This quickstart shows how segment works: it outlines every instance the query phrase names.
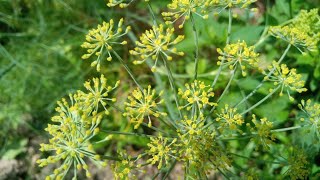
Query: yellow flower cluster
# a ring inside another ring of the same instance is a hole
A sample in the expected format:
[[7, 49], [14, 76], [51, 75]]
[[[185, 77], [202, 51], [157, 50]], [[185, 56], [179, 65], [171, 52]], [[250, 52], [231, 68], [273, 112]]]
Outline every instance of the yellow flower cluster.
[[282, 26], [284, 27], [278, 26], [272, 26], [274, 27], [270, 27], [269, 32], [271, 35], [275, 37], [283, 40], [289, 43], [294, 46], [301, 52], [303, 52], [302, 48], [305, 49], [309, 50], [307, 51], [312, 51], [316, 49], [316, 43], [317, 41], [308, 35], [306, 32], [299, 28], [290, 26]]
[[[243, 76], [246, 76], [246, 72], [243, 71], [246, 69], [246, 65], [249, 65], [254, 67], [258, 67], [259, 58], [259, 54], [254, 51], [254, 46], [250, 46], [248, 47], [245, 41], [240, 42], [239, 40], [237, 43], [231, 44], [226, 45], [222, 51], [219, 47], [217, 51], [220, 55], [218, 58], [219, 60], [217, 64], [219, 65], [228, 65], [230, 69], [235, 69], [235, 67], [240, 66], [242, 73]], [[223, 64], [222, 63], [223, 60], [227, 60], [223, 62]]]
[[166, 166], [169, 162], [175, 156], [176, 150], [172, 149], [172, 147], [177, 140], [175, 137], [172, 141], [171, 139], [165, 138], [160, 135], [160, 136], [153, 138], [152, 136], [150, 139], [151, 142], [146, 145], [150, 148], [145, 152], [149, 155], [153, 157], [146, 162], [149, 163], [153, 164], [158, 163], [158, 169], [160, 169], [164, 166], [165, 168]]
[[227, 103], [224, 108], [220, 114], [217, 114], [218, 117], [216, 119], [220, 124], [219, 128], [218, 129], [222, 132], [228, 128], [231, 130], [240, 130], [236, 127], [238, 126], [241, 126], [244, 122], [244, 120], [241, 114], [237, 113], [237, 109], [235, 108], [231, 108]]
[[243, 178], [240, 179], [242, 180], [258, 180], [260, 176], [259, 175], [259, 170], [258, 170], [255, 168], [251, 168], [249, 169], [245, 172], [244, 173]]
[[313, 38], [316, 43], [314, 44], [317, 44], [320, 40], [320, 17], [318, 13], [318, 9], [312, 9], [308, 12], [307, 10], [301, 10], [299, 14], [295, 19], [294, 17], [292, 24], [294, 24], [294, 26], [298, 27], [307, 33], [308, 33], [309, 36]]
[[216, 133], [209, 128], [205, 128], [204, 117], [201, 115], [198, 117], [195, 116], [191, 118], [185, 116], [183, 120], [179, 121], [178, 124], [181, 128], [177, 132], [179, 137], [175, 146], [177, 147], [177, 159], [184, 162], [185, 166], [188, 171], [194, 168], [202, 174], [205, 174], [207, 170], [212, 168], [212, 166], [217, 167], [221, 169], [227, 169], [231, 164], [230, 160], [226, 154], [219, 145], [216, 140]]
[[270, 28], [269, 33], [277, 38], [283, 39], [285, 41], [293, 45], [301, 52], [303, 52], [302, 48], [303, 49], [307, 49], [305, 50], [312, 51], [317, 50], [317, 45], [320, 40], [320, 17], [318, 14], [318, 9], [313, 9], [309, 11], [309, 12], [305, 10], [302, 10], [296, 18], [294, 18], [290, 24], [283, 26], [275, 26]]
[[275, 139], [275, 137], [272, 133], [271, 130], [273, 127], [272, 122], [268, 121], [267, 118], [264, 118], [260, 119], [260, 121], [257, 120], [255, 115], [253, 113], [252, 118], [253, 118], [252, 121], [254, 125], [254, 127], [250, 127], [250, 125], [248, 122], [247, 124], [250, 128], [250, 130], [254, 136], [252, 139], [257, 145], [261, 145], [264, 149], [269, 149], [269, 145], [272, 144]]
[[307, 91], [307, 90], [304, 86], [305, 81], [301, 80], [302, 76], [301, 74], [297, 74], [296, 69], [289, 69], [286, 64], [281, 64], [280, 66], [278, 62], [273, 61], [272, 66], [268, 66], [269, 72], [270, 71], [274, 73], [270, 76], [265, 76], [265, 80], [268, 80], [275, 83], [273, 84], [276, 86], [281, 87], [280, 96], [284, 95], [283, 94], [283, 90], [286, 89], [288, 95], [290, 100], [293, 101], [294, 99], [290, 94], [289, 90], [296, 91], [300, 93]]
[[107, 79], [102, 74], [100, 78], [93, 78], [92, 81], [86, 81], [84, 84], [84, 86], [88, 92], [78, 91], [78, 94], [76, 94], [81, 101], [81, 105], [86, 108], [87, 113], [90, 113], [97, 114], [100, 105], [104, 108], [105, 112], [105, 114], [109, 114], [109, 112], [107, 108], [106, 109], [107, 101], [115, 102], [117, 98], [109, 98], [109, 93], [113, 90], [119, 86], [120, 81], [117, 81], [115, 85], [113, 87], [107, 85]]
[[101, 61], [102, 60], [104, 51], [106, 51], [108, 56], [107, 60], [111, 62], [112, 58], [110, 51], [114, 48], [112, 46], [116, 44], [120, 44], [123, 45], [127, 44], [127, 41], [125, 41], [119, 42], [118, 39], [126, 34], [131, 28], [130, 26], [126, 27], [126, 29], [124, 33], [122, 28], [124, 19], [122, 19], [118, 22], [118, 26], [116, 30], [114, 30], [114, 21], [111, 19], [108, 23], [103, 21], [102, 25], [98, 25], [96, 29], [94, 29], [90, 30], [88, 34], [86, 36], [86, 42], [84, 42], [81, 46], [82, 48], [86, 48], [87, 50], [87, 54], [82, 55], [82, 59], [87, 59], [93, 55], [94, 53], [97, 57], [97, 59], [91, 63], [91, 66], [96, 66], [98, 72], [99, 70], [100, 72]]
[[111, 169], [113, 173], [114, 177], [115, 180], [123, 180], [136, 179], [136, 176], [134, 172], [132, 172], [134, 169], [139, 168], [142, 166], [136, 163], [141, 158], [140, 154], [137, 158], [133, 158], [130, 156], [128, 156], [126, 152], [119, 151], [121, 152], [118, 152], [120, 160], [119, 161], [115, 161], [111, 166]]
[[158, 98], [163, 94], [163, 90], [162, 92], [160, 92], [159, 96], [155, 97], [156, 93], [154, 89], [152, 90], [151, 91], [151, 86], [149, 84], [148, 89], [144, 89], [143, 92], [138, 88], [133, 91], [132, 95], [128, 96], [128, 100], [130, 101], [125, 103], [126, 107], [125, 110], [127, 111], [122, 115], [130, 117], [129, 118], [131, 123], [135, 124], [134, 129], [137, 129], [143, 121], [145, 116], [146, 117], [148, 118], [148, 126], [150, 127], [152, 126], [151, 117], [149, 116], [153, 116], [157, 117], [162, 116], [167, 116], [167, 114], [163, 112], [161, 112], [156, 109], [158, 105], [159, 105], [164, 101], [162, 100], [156, 102], [157, 98]]
[[251, 4], [257, 1], [258, 0], [212, 0], [212, 1], [215, 6], [219, 6], [223, 8], [223, 9], [236, 7], [245, 8], [246, 8]]
[[160, 55], [168, 60], [172, 60], [172, 56], [168, 55], [171, 54], [176, 54], [182, 56], [185, 54], [183, 52], [179, 52], [176, 48], [172, 46], [177, 44], [183, 40], [185, 36], [181, 35], [180, 35], [175, 38], [173, 36], [174, 28], [166, 28], [166, 30], [162, 24], [161, 23], [158, 27], [154, 26], [153, 26], [151, 30], [147, 30], [145, 33], [140, 36], [140, 41], [136, 42], [137, 47], [134, 48], [134, 50], [130, 50], [129, 54], [134, 55], [140, 57], [132, 63], [136, 64], [140, 64], [144, 62], [149, 58], [155, 60], [155, 64], [153, 66], [151, 70], [154, 72], [156, 70], [156, 66]]
[[195, 80], [193, 83], [189, 84], [185, 84], [186, 90], [178, 89], [178, 95], [180, 95], [182, 99], [186, 100], [187, 102], [188, 103], [183, 106], [178, 107], [181, 109], [185, 108], [188, 110], [190, 110], [194, 104], [196, 105], [200, 113], [200, 108], [202, 108], [206, 105], [212, 106], [216, 106], [218, 104], [211, 102], [210, 103], [210, 98], [213, 97], [214, 97], [214, 93], [212, 92], [212, 88], [207, 88], [211, 86], [205, 84], [204, 82]]
[[[119, 6], [121, 8], [125, 8], [129, 6], [134, 0], [108, 0], [107, 6], [110, 7]], [[150, 0], [145, 0], [145, 2], [147, 2]]]
[[103, 115], [89, 115], [84, 112], [77, 103], [78, 100], [74, 96], [70, 95], [71, 104], [68, 103], [66, 99], [62, 99], [62, 101], [58, 101], [58, 106], [56, 109], [59, 115], [52, 117], [52, 121], [56, 124], [49, 124], [45, 130], [53, 137], [49, 140], [49, 144], [41, 144], [40, 151], [52, 151], [56, 152], [45, 159], [41, 159], [37, 161], [40, 167], [47, 166], [48, 164], [55, 163], [59, 161], [63, 161], [62, 165], [55, 169], [53, 174], [49, 175], [46, 179], [63, 179], [69, 170], [73, 167], [75, 173], [74, 177], [75, 179], [77, 175], [77, 170], [85, 169], [87, 178], [91, 177], [88, 166], [84, 160], [85, 157], [98, 164], [105, 166], [106, 162], [102, 161], [99, 156], [94, 152], [93, 147], [90, 141], [99, 131], [98, 125], [100, 124]]
[[[151, 137], [148, 145], [149, 149], [145, 152], [152, 157], [146, 161], [149, 163], [154, 164], [158, 163], [158, 168], [160, 169], [167, 166], [168, 164], [172, 163], [171, 160], [176, 160], [182, 162], [188, 172], [188, 176], [192, 176], [192, 168], [203, 175], [207, 173], [214, 167], [218, 167], [223, 170], [228, 168], [230, 166], [231, 162], [227, 154], [223, 151], [219, 145], [216, 140], [216, 134], [211, 128], [205, 127], [204, 115], [199, 116], [194, 116], [189, 119], [186, 115], [183, 120], [177, 121], [177, 126], [180, 127], [176, 130], [177, 136], [176, 138], [168, 138], [160, 136], [158, 137]], [[194, 174], [195, 178], [198, 175]]]
[[309, 174], [309, 171], [307, 167], [309, 163], [306, 155], [302, 150], [294, 148], [292, 151], [292, 153], [289, 157], [288, 160], [289, 168], [286, 172], [287, 176], [288, 174], [292, 180], [302, 179], [306, 179]]
[[299, 104], [299, 108], [308, 116], [306, 118], [302, 118], [299, 120], [303, 121], [307, 121], [307, 123], [310, 123], [311, 127], [309, 132], [314, 133], [314, 134], [320, 141], [320, 104], [318, 103], [312, 102], [310, 99], [306, 101], [304, 100], [301, 101], [301, 104]]
[[107, 6], [110, 7], [119, 6], [120, 8], [124, 8], [130, 5], [130, 3], [134, 1], [135, 0], [108, 0]]
[[182, 22], [179, 26], [179, 28], [182, 28], [185, 22], [185, 21], [189, 19], [192, 13], [201, 17], [204, 19], [208, 19], [208, 9], [212, 3], [212, 0], [172, 0], [172, 1], [168, 6], [168, 8], [173, 11], [171, 12], [163, 12], [162, 15], [166, 21], [167, 24], [172, 23], [173, 23], [182, 17], [184, 17], [183, 21]]
[[49, 124], [45, 130], [53, 137], [49, 140], [49, 144], [41, 144], [40, 151], [55, 151], [55, 155], [52, 155], [45, 159], [41, 159], [37, 161], [40, 167], [46, 166], [51, 163], [55, 163], [62, 160], [63, 164], [54, 171], [54, 174], [48, 176], [47, 179], [62, 179], [73, 166], [74, 170], [74, 177], [76, 177], [77, 170], [85, 169], [87, 178], [91, 176], [84, 158], [86, 157], [98, 164], [105, 165], [107, 164], [99, 158], [101, 157], [93, 151], [93, 147], [90, 141], [99, 131], [99, 125], [102, 119], [103, 114], [98, 113], [99, 105], [100, 103], [108, 114], [106, 107], [106, 101], [115, 101], [115, 98], [108, 98], [110, 91], [117, 87], [119, 82], [113, 87], [107, 87], [107, 80], [102, 74], [100, 78], [93, 78], [93, 87], [88, 80], [84, 85], [88, 92], [79, 91], [75, 94], [69, 94], [70, 104], [65, 98], [57, 102], [58, 106], [56, 109], [58, 115], [51, 118], [54, 124]]
[[182, 131], [179, 130], [178, 133], [181, 133], [181, 137], [184, 136], [188, 135], [187, 134], [191, 136], [196, 135], [200, 135], [202, 133], [202, 129], [204, 125], [204, 119], [203, 115], [202, 115], [198, 117], [194, 116], [194, 117], [189, 119], [187, 116], [184, 116], [184, 119], [180, 121], [180, 126], [182, 127]]

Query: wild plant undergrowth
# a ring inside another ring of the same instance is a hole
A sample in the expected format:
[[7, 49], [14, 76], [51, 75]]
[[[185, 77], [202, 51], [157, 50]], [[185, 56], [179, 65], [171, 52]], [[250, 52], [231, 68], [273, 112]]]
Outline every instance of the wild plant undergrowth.
[[[166, 179], [172, 171], [176, 164], [182, 164], [185, 179], [206, 179], [215, 172], [228, 179], [259, 179], [263, 177], [273, 177], [299, 179], [318, 176], [312, 161], [319, 149], [320, 104], [308, 99], [303, 100], [297, 105], [302, 111], [286, 121], [294, 123], [285, 126], [254, 114], [255, 109], [271, 99], [288, 98], [292, 104], [296, 104], [295, 96], [308, 90], [302, 75], [286, 61], [288, 52], [296, 49], [306, 56], [310, 53], [317, 53], [320, 36], [320, 20], [318, 9], [302, 10], [292, 19], [278, 26], [266, 27], [258, 41], [251, 45], [241, 39], [231, 41], [233, 22], [239, 11], [255, 12], [254, 0], [173, 0], [161, 14], [163, 18], [159, 20], [159, 14], [155, 14], [152, 8], [152, 2], [145, 1], [144, 6], [149, 9], [153, 24], [150, 29], [136, 36], [124, 19], [105, 21], [89, 31], [81, 47], [87, 52], [81, 57], [87, 61], [93, 60], [91, 64], [101, 75], [84, 82], [84, 88], [57, 102], [57, 115], [52, 118], [52, 123], [45, 129], [51, 136], [48, 144], [40, 144], [40, 150], [50, 152], [49, 157], [38, 160], [40, 168], [56, 162], [60, 164], [46, 179], [64, 179], [69, 172], [76, 180], [78, 173], [84, 172], [89, 179], [91, 175], [88, 165], [88, 160], [99, 166], [111, 165], [115, 179], [134, 179], [138, 173], [143, 173], [144, 166], [154, 165], [159, 171], [153, 177]], [[218, 56], [213, 60], [217, 65], [213, 75], [199, 75], [199, 62], [202, 57], [202, 51], [199, 45], [200, 32], [198, 26], [199, 19], [205, 19], [204, 23], [208, 23], [227, 11], [228, 22], [224, 47], [211, 48]], [[95, 153], [95, 145], [113, 140], [117, 136], [136, 136], [149, 140], [137, 156], [132, 157], [124, 150], [118, 148], [117, 153]], [[128, 89], [126, 102], [120, 104], [116, 102], [123, 94], [117, 93], [123, 82], [111, 82], [107, 80], [108, 74], [101, 73], [102, 66], [112, 66], [113, 61], [118, 61], [124, 68], [135, 85], [134, 89]], [[282, 55], [273, 60], [269, 60], [267, 66], [262, 65], [261, 56], [257, 50], [268, 38], [275, 38], [285, 44]], [[240, 97], [224, 100], [232, 87], [238, 86], [237, 79], [251, 77], [261, 77], [259, 83], [247, 93]], [[174, 61], [190, 55], [194, 61], [193, 76], [187, 79], [179, 79], [173, 71]], [[115, 110], [124, 115], [115, 121], [129, 122], [133, 131], [116, 131], [101, 127], [102, 122], [108, 122]], [[147, 83], [141, 82], [135, 73], [131, 71], [131, 63], [141, 67], [145, 62], [149, 67], [154, 78]], [[185, 35], [176, 32], [191, 25], [194, 45], [192, 52], [178, 47], [184, 43]], [[125, 8], [135, 1], [109, 0], [107, 6]], [[258, 99], [254, 99], [259, 90], [266, 87], [269, 91]], [[129, 46], [134, 46], [128, 52], [131, 56], [132, 61], [128, 61], [122, 57]], [[217, 84], [223, 76], [227, 77], [223, 88], [217, 88]], [[282, 141], [283, 136], [289, 133], [297, 136], [289, 136], [289, 141]], [[146, 128], [152, 130], [147, 133]]]

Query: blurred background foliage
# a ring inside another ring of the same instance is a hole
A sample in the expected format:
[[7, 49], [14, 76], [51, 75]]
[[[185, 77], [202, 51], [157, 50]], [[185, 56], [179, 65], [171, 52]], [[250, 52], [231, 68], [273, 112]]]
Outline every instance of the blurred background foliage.
[[[127, 24], [132, 26], [133, 32], [129, 34], [130, 41], [134, 42], [140, 34], [150, 27], [152, 19], [143, 1], [136, 2], [127, 9], [113, 8], [107, 8], [104, 0], [91, 1], [83, 0], [0, 0], [0, 159], [15, 159], [31, 166], [19, 175], [33, 179], [39, 170], [34, 167], [34, 159], [37, 155], [38, 143], [46, 140], [47, 134], [43, 131], [54, 112], [56, 101], [82, 87], [83, 82], [90, 77], [97, 75], [94, 69], [90, 67], [90, 62], [81, 60], [81, 56], [84, 52], [80, 47], [87, 31], [103, 21], [124, 17]], [[248, 44], [253, 45], [258, 41], [266, 26], [281, 24], [294, 17], [302, 9], [311, 9], [320, 6], [319, 0], [260, 0], [255, 3], [260, 12], [235, 11], [238, 17], [233, 22], [231, 41], [245, 40]], [[196, 19], [200, 35], [200, 49], [199, 76], [203, 81], [212, 82], [217, 69], [216, 61], [217, 57], [216, 47], [223, 47], [226, 39], [227, 13], [223, 13], [217, 17], [212, 17], [208, 20]], [[303, 55], [292, 47], [285, 62], [289, 64], [291, 68], [297, 68], [298, 72], [303, 73], [309, 91], [296, 97], [297, 103], [302, 98], [311, 98], [319, 102], [320, 92], [320, 60], [319, 52]], [[271, 99], [253, 111], [261, 117], [266, 117], [277, 125], [285, 123], [289, 126], [294, 124], [294, 116], [297, 112], [297, 107], [290, 104], [287, 97]], [[119, 106], [125, 101], [128, 90], [135, 88], [128, 75], [116, 61], [110, 63], [104, 61], [102, 65], [102, 71], [112, 83], [119, 79], [123, 82], [117, 93], [120, 97], [118, 102]], [[192, 53], [188, 53], [187, 55], [172, 62], [171, 67], [174, 73], [178, 86], [182, 87], [184, 83], [193, 77], [194, 62]], [[273, 38], [268, 38], [257, 47], [262, 59], [261, 67], [266, 68], [267, 64], [281, 55], [286, 44]], [[237, 78], [237, 86], [233, 86], [231, 90], [223, 101], [228, 102], [242, 97], [256, 87], [263, 77], [255, 75], [252, 71], [253, 76], [242, 78]], [[126, 49], [118, 49], [140, 81], [150, 83], [153, 78], [148, 66], [133, 66], [127, 50], [133, 48], [133, 43], [129, 43]], [[114, 151], [116, 147], [120, 148], [129, 142], [134, 150], [146, 143], [143, 138], [118, 136], [115, 140], [99, 145], [109, 151]], [[113, 109], [111, 114], [108, 118], [112, 121], [106, 122], [102, 125], [111, 130], [128, 131], [132, 130], [127, 123], [123, 123], [121, 114]], [[186, 33], [186, 38], [178, 47], [186, 52], [193, 52], [194, 45], [191, 25], [189, 24], [182, 30], [178, 30], [178, 33]], [[159, 21], [161, 21], [160, 12], [166, 9], [169, 0], [151, 0], [152, 6]], [[216, 94], [221, 93], [227, 82], [228, 74], [224, 74], [217, 85]], [[166, 80], [165, 68], [160, 68], [155, 80]], [[260, 99], [264, 95], [268, 94], [268, 84], [255, 95], [256, 99]], [[287, 141], [285, 137], [279, 137], [283, 142]], [[169, 83], [162, 82], [162, 88]], [[255, 103], [254, 97], [248, 103]], [[145, 128], [137, 131], [147, 131]], [[240, 147], [239, 143], [234, 147]]]

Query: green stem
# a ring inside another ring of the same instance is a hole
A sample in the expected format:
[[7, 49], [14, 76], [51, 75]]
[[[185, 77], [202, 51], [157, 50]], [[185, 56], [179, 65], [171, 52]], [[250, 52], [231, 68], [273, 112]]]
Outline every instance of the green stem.
[[[118, 157], [105, 155], [102, 155], [103, 158], [110, 160], [119, 161], [121, 161], [124, 160]], [[136, 160], [140, 157], [139, 156], [135, 156], [137, 157], [133, 157], [128, 160], [132, 161]]]
[[[245, 92], [244, 91], [243, 89], [242, 91], [239, 81], [236, 81], [236, 83], [240, 91], [242, 99], [243, 98], [247, 97], [246, 96]], [[245, 104], [247, 107], [252, 105], [246, 100], [245, 99]]]
[[156, 18], [154, 13], [152, 7], [149, 2], [147, 2], [149, 11], [152, 17], [153, 21], [153, 25], [156, 26], [157, 26]]
[[[283, 60], [291, 47], [291, 44], [289, 43], [286, 49], [280, 58], [277, 63], [279, 63], [280, 64]], [[272, 69], [274, 70], [267, 75], [274, 73], [272, 72], [276, 69]]]
[[265, 20], [265, 25], [264, 30], [258, 41], [254, 46], [255, 47], [257, 47], [265, 41], [269, 36], [268, 32], [269, 26], [268, 27], [269, 23], [269, 20], [270, 0], [266, 0], [267, 2], [266, 1], [266, 5], [265, 9], [266, 7]]
[[218, 167], [216, 167], [219, 172], [227, 179], [229, 180], [230, 178]]
[[[175, 123], [174, 119], [178, 119], [177, 118], [173, 110], [174, 108], [173, 109], [173, 104], [168, 100], [169, 98], [169, 93], [164, 93], [165, 104], [169, 114], [172, 125], [173, 123], [175, 127], [176, 126]], [[161, 90], [165, 90], [165, 86], [164, 83], [161, 78], [159, 74], [162, 74], [160, 73], [152, 72], [155, 78], [156, 82], [156, 83], [160, 88]], [[151, 61], [146, 61], [147, 65], [151, 68], [153, 65], [149, 62]], [[167, 73], [162, 72], [165, 74]]]
[[[224, 95], [225, 95], [228, 90], [235, 75], [236, 68], [235, 68], [232, 73], [230, 78], [227, 84], [227, 85], [224, 90], [220, 97], [218, 98], [217, 103], [220, 102], [220, 101]], [[210, 115], [214, 110], [215, 110], [216, 106], [213, 106], [209, 112]], [[208, 116], [204, 119], [206, 120]]]
[[133, 75], [132, 71], [131, 71], [127, 65], [125, 64], [123, 60], [116, 51], [113, 50], [112, 52], [113, 52], [119, 61], [123, 66], [126, 70], [135, 83], [137, 85], [141, 92], [143, 92], [143, 88], [141, 86], [137, 81]]
[[[271, 35], [268, 33], [269, 27], [269, 22], [270, 6], [270, 0], [267, 0], [266, 5], [265, 22], [265, 26], [264, 31], [260, 37], [258, 41], [254, 46], [254, 47], [258, 47], [260, 45], [265, 42], [265, 40]], [[284, 22], [279, 25], [279, 26], [283, 26], [292, 22], [293, 19], [291, 19], [289, 20]]]
[[166, 61], [165, 57], [162, 56], [162, 57], [165, 67], [166, 68], [169, 81], [171, 88], [174, 93], [174, 97], [175, 101], [180, 117], [181, 118], [183, 117], [179, 108], [180, 104], [179, 106], [178, 98], [175, 85], [171, 70], [170, 69], [170, 68], [167, 63], [167, 59]]
[[[220, 136], [216, 138], [224, 141], [234, 140], [245, 139], [250, 138], [255, 135], [257, 135], [257, 133], [255, 132], [250, 134], [244, 133], [240, 135], [242, 136], [236, 135], [231, 136], [233, 137], [228, 138], [224, 138], [221, 136]], [[299, 129], [310, 125], [298, 125], [300, 126], [296, 126], [285, 128], [283, 128], [271, 130], [271, 132], [283, 132], [293, 130]]]
[[170, 167], [166, 173], [163, 177], [162, 180], [165, 180], [169, 175], [171, 173], [177, 162], [176, 158], [173, 163], [172, 163]]
[[266, 100], [277, 91], [280, 87], [281, 86], [277, 86], [277, 88], [276, 88], [266, 96], [258, 102], [240, 114], [243, 115], [255, 108], [261, 104]]
[[104, 155], [102, 157], [105, 159], [110, 160], [119, 161], [123, 160], [117, 157]]
[[114, 105], [115, 104], [107, 101], [107, 104], [112, 107], [115, 108], [115, 109], [123, 114], [124, 112], [124, 110], [120, 109], [118, 106]]
[[[157, 136], [144, 134], [138, 133], [124, 132], [114, 131], [106, 130], [102, 130], [100, 131], [108, 134], [126, 135], [131, 136], [138, 136], [147, 138], [154, 137], [159, 137]], [[162, 136], [168, 138], [173, 138], [171, 137], [170, 137]]]
[[254, 44], [255, 49], [256, 48], [264, 42], [265, 42], [265, 41], [270, 35], [268, 33], [268, 29], [270, 28], [266, 27], [265, 27], [263, 32], [257, 43]]
[[232, 23], [232, 10], [233, 9], [229, 8], [228, 15], [229, 16], [228, 27], [227, 36], [226, 45], [230, 44], [231, 31]]
[[307, 126], [309, 125], [298, 125], [300, 126], [296, 126], [285, 128], [283, 128], [271, 130], [271, 132], [283, 132], [293, 130], [302, 128]]
[[[167, 99], [169, 99], [169, 95], [170, 94], [166, 93], [164, 95], [165, 101], [166, 99], [165, 104], [167, 109], [170, 117], [173, 124], [176, 123], [172, 120], [177, 119], [174, 113], [172, 105]], [[159, 72], [157, 67], [157, 72], [159, 73], [153, 72], [152, 72], [155, 78], [157, 86], [158, 84], [161, 90], [164, 90], [165, 88], [165, 87], [164, 83], [161, 78], [159, 74], [163, 74], [165, 75], [167, 74], [163, 71]], [[135, 42], [137, 39], [135, 35], [130, 31], [128, 34], [132, 41]], [[150, 61], [146, 61], [146, 65], [147, 64], [151, 70], [152, 65], [153, 66], [151, 62]]]
[[[257, 43], [254, 44], [254, 46], [255, 48], [264, 43], [266, 39], [270, 36], [272, 36], [268, 33], [269, 27], [270, 26], [266, 26], [264, 30]], [[279, 26], [283, 26], [292, 22], [292, 18], [291, 20], [289, 20], [279, 25]]]
[[[217, 74], [217, 70], [213, 70], [215, 71], [207, 72], [209, 73], [198, 74], [198, 77], [202, 77], [205, 78], [209, 76], [213, 76]], [[172, 73], [173, 77], [176, 78], [188, 78], [186, 79], [192, 78], [192, 75], [186, 74], [178, 74]], [[162, 75], [166, 75], [166, 73], [163, 69], [159, 68], [157, 68], [156, 71], [157, 72]], [[221, 75], [228, 75], [225, 73], [221, 73]]]
[[153, 176], [151, 179], [153, 180], [157, 180], [155, 179], [160, 175], [161, 171], [159, 171], [154, 175]]
[[229, 88], [233, 79], [234, 79], [235, 74], [236, 70], [237, 67], [236, 66], [234, 70], [233, 70], [230, 78], [227, 85], [226, 86], [223, 92], [217, 101], [217, 103], [220, 102], [220, 101], [224, 95], [225, 95]]
[[176, 131], [178, 128], [174, 121], [172, 120], [174, 119], [170, 119], [169, 123], [163, 119], [159, 117], [158, 116], [159, 121], [160, 121], [166, 125], [173, 130]]
[[292, 0], [289, 1], [289, 5], [290, 19], [294, 18], [293, 17], [293, 13], [292, 10], [293, 12], [292, 4]]
[[[174, 127], [174, 128], [178, 129], [177, 128], [175, 121], [172, 119], [176, 119], [174, 113], [172, 109], [173, 109], [171, 103], [167, 103], [170, 101], [166, 101], [166, 107], [167, 107], [171, 122], [170, 120], [170, 122]], [[164, 90], [164, 84], [160, 77], [158, 73], [153, 72], [153, 74], [157, 83], [160, 87], [160, 89]], [[149, 9], [154, 21], [155, 26], [156, 24], [156, 20], [151, 6], [148, 1], [148, 3]], [[135, 41], [138, 39], [132, 34], [129, 35], [131, 35], [130, 37]], [[147, 60], [147, 64], [151, 69], [152, 65], [149, 61], [148, 62]], [[167, 93], [166, 92], [165, 97], [168, 97]], [[160, 121], [164, 122], [164, 120], [160, 119]], [[169, 126], [166, 122], [165, 124]]]
[[[229, 19], [228, 24], [227, 37], [226, 44], [227, 46], [230, 42], [231, 31], [232, 23], [232, 10], [233, 9], [229, 8]], [[211, 86], [212, 89], [215, 85], [219, 77], [222, 70], [223, 65], [225, 58], [223, 58], [219, 67], [217, 75], [216, 75], [214, 80]]]
[[155, 131], [160, 132], [163, 134], [165, 134], [170, 135], [168, 134], [170, 133], [166, 132], [165, 131], [153, 126], [149, 127], [149, 125], [143, 122], [142, 125], [151, 129]]
[[[246, 101], [258, 91], [262, 86], [266, 80], [267, 79], [274, 73], [275, 69], [274, 67], [267, 75], [266, 77], [268, 78], [263, 79], [259, 85], [249, 94], [237, 104], [234, 106], [237, 107], [241, 104]], [[281, 63], [288, 52], [291, 46], [291, 44], [289, 44], [284, 52], [280, 58], [277, 63], [281, 64], [279, 63]]]
[[221, 136], [216, 139], [219, 139], [223, 141], [239, 140], [244, 139], [253, 138], [251, 137], [255, 135], [256, 134], [252, 134], [248, 135], [236, 136], [233, 138], [229, 137], [231, 138], [222, 138]]
[[194, 34], [195, 50], [194, 54], [195, 62], [195, 71], [194, 80], [197, 80], [198, 76], [198, 65], [199, 49], [199, 44], [198, 35], [195, 22], [194, 18], [192, 13], [191, 12], [190, 16], [192, 24], [193, 36]]
[[[217, 137], [217, 139], [219, 139], [223, 141], [235, 140], [246, 139], [250, 138], [255, 135], [257, 135], [257, 133], [255, 132], [250, 134], [244, 133], [240, 136], [238, 135], [233, 135], [232, 137], [228, 138], [224, 138], [221, 136]], [[300, 126], [296, 126], [285, 128], [283, 128], [271, 130], [271, 132], [283, 132], [293, 130], [299, 129], [310, 125], [298, 125]]]

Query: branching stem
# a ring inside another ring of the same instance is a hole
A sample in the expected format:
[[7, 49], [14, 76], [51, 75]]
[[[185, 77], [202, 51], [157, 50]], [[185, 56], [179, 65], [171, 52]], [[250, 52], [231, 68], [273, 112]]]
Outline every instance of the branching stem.
[[197, 80], [198, 76], [198, 64], [199, 50], [199, 46], [198, 33], [196, 27], [195, 21], [192, 13], [191, 12], [190, 19], [191, 17], [192, 27], [193, 33], [195, 45], [194, 60], [195, 58], [195, 69], [194, 80]]
[[249, 108], [247, 109], [243, 112], [242, 111], [241, 115], [247, 114], [246, 113], [251, 111], [251, 110], [255, 108], [261, 104], [276, 92], [281, 86], [278, 86], [274, 89], [266, 96], [258, 102]]
[[113, 50], [112, 52], [113, 52], [119, 61], [123, 66], [126, 70], [135, 83], [137, 85], [141, 92], [143, 92], [143, 88], [142, 87], [138, 82], [134, 76], [132, 72], [128, 66], [127, 66], [123, 60], [116, 51]]
[[[227, 46], [230, 42], [231, 31], [232, 25], [232, 10], [233, 9], [229, 8], [229, 17], [228, 26], [227, 35], [226, 44]], [[216, 75], [214, 80], [211, 86], [212, 89], [215, 85], [219, 77], [223, 67], [223, 65], [225, 58], [223, 58], [219, 67], [217, 75]]]
[[[237, 107], [242, 104], [242, 103], [246, 101], [258, 91], [262, 86], [266, 80], [264, 79], [263, 79], [259, 85], [249, 94], [244, 98], [237, 104], [234, 106]], [[281, 64], [279, 63], [281, 63], [288, 52], [291, 46], [291, 44], [289, 44], [284, 52], [280, 58], [277, 63]], [[265, 79], [267, 79], [274, 73], [275, 69], [274, 67], [267, 75], [266, 77], [268, 77]]]
[[183, 117], [182, 115], [179, 107], [180, 107], [179, 105], [177, 93], [174, 81], [171, 70], [167, 63], [167, 59], [166, 61], [165, 57], [162, 56], [163, 61], [166, 69], [167, 71], [167, 75], [169, 80], [170, 86], [174, 94], [174, 96], [175, 102], [181, 119]]

